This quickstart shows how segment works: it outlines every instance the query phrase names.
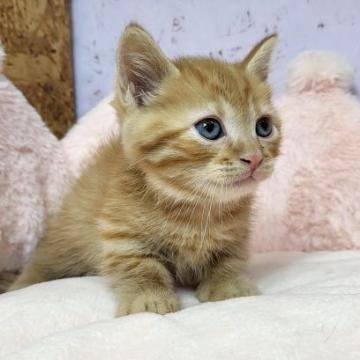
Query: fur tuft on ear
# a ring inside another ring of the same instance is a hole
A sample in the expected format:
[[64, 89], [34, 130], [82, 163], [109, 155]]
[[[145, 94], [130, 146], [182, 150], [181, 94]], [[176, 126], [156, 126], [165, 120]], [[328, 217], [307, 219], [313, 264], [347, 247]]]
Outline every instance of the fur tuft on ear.
[[131, 23], [125, 29], [121, 37], [117, 55], [117, 70], [118, 74], [117, 82], [118, 94], [125, 105], [134, 104], [140, 106], [145, 104], [148, 98], [155, 95], [160, 84], [166, 77], [177, 73], [178, 71], [174, 64], [164, 55], [154, 40], [142, 27], [135, 23]]
[[0, 72], [2, 72], [4, 59], [5, 59], [5, 54], [1, 41], [0, 42]]
[[336, 88], [342, 89], [345, 91], [350, 91], [353, 85], [354, 77], [354, 73], [353, 69], [346, 60], [342, 56], [335, 53], [323, 51], [305, 51], [296, 57], [289, 65], [287, 70], [286, 87], [288, 92], [295, 93], [300, 93], [308, 91], [323, 92]]
[[266, 37], [257, 44], [250, 52], [242, 62], [242, 64], [248, 72], [257, 76], [263, 81], [267, 81], [266, 80], [268, 76], [270, 62], [272, 53], [277, 42], [277, 34], [273, 34]]

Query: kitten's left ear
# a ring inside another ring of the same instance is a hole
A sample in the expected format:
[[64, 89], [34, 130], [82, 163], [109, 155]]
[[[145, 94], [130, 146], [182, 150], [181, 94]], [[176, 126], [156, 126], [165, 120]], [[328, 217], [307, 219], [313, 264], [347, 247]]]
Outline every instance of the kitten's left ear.
[[241, 65], [250, 73], [258, 76], [261, 81], [266, 81], [268, 75], [270, 62], [272, 53], [277, 42], [277, 34], [273, 34], [266, 37], [262, 40], [256, 45], [254, 47], [242, 62]]

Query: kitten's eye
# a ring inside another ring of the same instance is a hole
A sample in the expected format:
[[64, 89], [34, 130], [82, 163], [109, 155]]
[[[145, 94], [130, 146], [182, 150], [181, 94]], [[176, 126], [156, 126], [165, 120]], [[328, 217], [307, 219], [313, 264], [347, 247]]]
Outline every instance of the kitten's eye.
[[220, 123], [217, 119], [213, 118], [205, 118], [196, 123], [195, 126], [196, 129], [200, 135], [209, 140], [214, 140], [218, 139], [223, 136], [224, 136], [224, 133], [222, 127]]
[[271, 135], [273, 128], [271, 118], [267, 116], [263, 116], [258, 119], [256, 123], [256, 132], [257, 136], [262, 137], [267, 137]]

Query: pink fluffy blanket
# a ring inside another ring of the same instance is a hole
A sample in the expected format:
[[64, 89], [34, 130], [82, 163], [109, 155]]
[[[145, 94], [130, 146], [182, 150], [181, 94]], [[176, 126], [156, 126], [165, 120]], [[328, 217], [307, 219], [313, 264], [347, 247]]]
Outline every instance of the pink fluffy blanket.
[[4, 55], [0, 45], [0, 271], [7, 270], [18, 270], [24, 264], [43, 231], [45, 218], [55, 212], [68, 185], [69, 176], [68, 161], [60, 143], [45, 126], [38, 114], [21, 93], [1, 72], [1, 66]]

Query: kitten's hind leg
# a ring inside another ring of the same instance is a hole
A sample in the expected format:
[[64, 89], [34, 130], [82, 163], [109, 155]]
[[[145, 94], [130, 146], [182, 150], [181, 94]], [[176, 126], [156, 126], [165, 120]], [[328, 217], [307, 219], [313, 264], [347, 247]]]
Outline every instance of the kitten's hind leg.
[[9, 287], [8, 291], [20, 289], [34, 284], [51, 280], [61, 277], [61, 272], [58, 268], [62, 261], [62, 255], [52, 243], [50, 238], [45, 236], [44, 238], [40, 240], [32, 255], [30, 260], [13, 284]]
[[0, 272], [0, 294], [6, 292], [11, 284], [13, 283], [17, 276], [17, 274], [13, 272], [12, 272], [2, 271], [4, 272]]
[[13, 283], [8, 289], [7, 291], [11, 291], [23, 288], [31, 285], [49, 280], [44, 272], [43, 272], [39, 269], [37, 269], [35, 265], [31, 263], [29, 265], [25, 267], [24, 271], [17, 277]]
[[9, 291], [26, 287], [38, 283], [58, 279], [70, 277], [81, 276], [88, 274], [96, 274], [96, 256], [99, 252], [94, 249], [89, 245], [87, 249], [80, 245], [76, 246], [76, 239], [70, 237], [65, 242], [65, 236], [59, 231], [56, 237], [51, 237], [47, 236], [39, 241], [30, 261], [25, 267], [23, 271], [20, 275], [10, 287]]

